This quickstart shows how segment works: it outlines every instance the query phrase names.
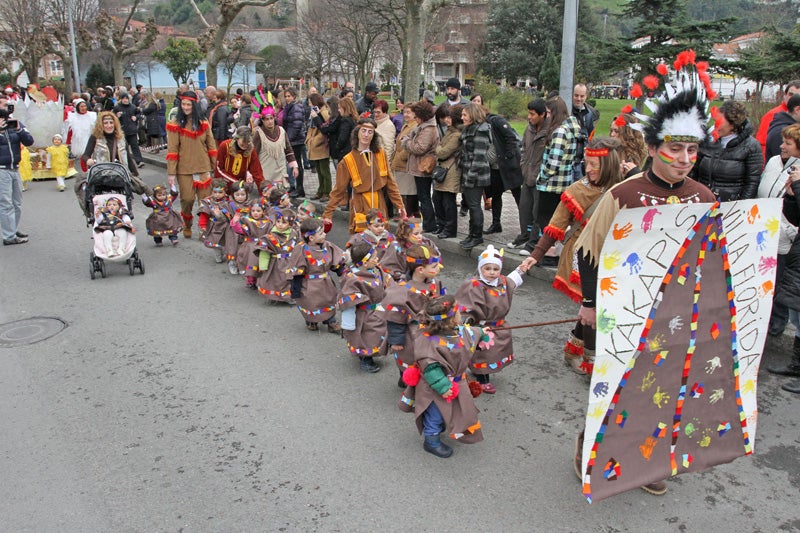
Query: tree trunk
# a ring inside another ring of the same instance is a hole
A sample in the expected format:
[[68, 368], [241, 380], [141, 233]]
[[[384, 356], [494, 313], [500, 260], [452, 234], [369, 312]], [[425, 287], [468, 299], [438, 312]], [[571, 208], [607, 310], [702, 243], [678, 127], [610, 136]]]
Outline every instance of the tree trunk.
[[214, 53], [213, 59], [211, 54], [207, 57], [206, 74], [206, 86], [212, 85], [216, 87], [218, 78], [218, 68], [219, 60]]
[[407, 54], [407, 61], [405, 70], [404, 99], [406, 103], [411, 103], [419, 100], [419, 94], [420, 74], [424, 53], [424, 26], [421, 19], [423, 4], [423, 0], [405, 0], [405, 4], [407, 12], [407, 29], [406, 34], [408, 39]]
[[123, 58], [120, 53], [114, 53], [112, 56], [112, 67], [114, 78], [115, 86], [122, 86], [124, 81], [124, 75]]

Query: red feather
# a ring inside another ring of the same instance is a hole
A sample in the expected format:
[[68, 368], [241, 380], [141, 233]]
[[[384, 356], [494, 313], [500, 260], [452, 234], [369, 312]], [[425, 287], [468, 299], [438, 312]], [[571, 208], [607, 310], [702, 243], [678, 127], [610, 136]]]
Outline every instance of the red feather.
[[630, 92], [630, 96], [635, 99], [641, 97], [643, 93], [641, 86], [637, 83], [634, 83], [632, 87]]
[[614, 124], [620, 128], [626, 126], [627, 124], [623, 116], [621, 115], [615, 119]]
[[628, 114], [632, 112], [633, 110], [632, 106], [629, 104], [628, 104], [621, 109], [621, 113]]
[[696, 63], [696, 66], [699, 72], [703, 72], [707, 71], [709, 67], [709, 63], [704, 61], [703, 61]]
[[656, 69], [658, 73], [662, 76], [667, 76], [668, 74], [668, 67], [663, 63], [662, 63], [658, 65]]
[[694, 64], [696, 60], [696, 54], [694, 50], [690, 49], [686, 51], [687, 57], [687, 64], [689, 63]]
[[643, 83], [648, 89], [653, 90], [657, 89], [660, 83], [660, 81], [657, 77], [652, 75], [648, 75], [643, 79]]

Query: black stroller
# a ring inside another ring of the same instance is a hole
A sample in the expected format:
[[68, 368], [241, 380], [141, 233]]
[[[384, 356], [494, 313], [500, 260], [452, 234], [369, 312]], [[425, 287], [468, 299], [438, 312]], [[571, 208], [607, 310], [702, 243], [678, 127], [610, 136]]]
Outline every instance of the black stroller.
[[144, 265], [138, 254], [136, 247], [136, 239], [134, 233], [123, 228], [114, 231], [115, 246], [110, 248], [101, 233], [95, 232], [94, 228], [97, 224], [95, 217], [95, 213], [104, 206], [109, 199], [116, 198], [125, 209], [127, 216], [133, 220], [133, 204], [134, 194], [130, 177], [124, 166], [118, 163], [97, 163], [89, 169], [84, 191], [85, 211], [87, 215], [87, 226], [93, 226], [94, 248], [90, 255], [90, 278], [94, 280], [98, 271], [104, 279], [106, 275], [105, 261], [127, 264], [131, 276], [135, 275], [135, 269], [139, 270], [141, 274], [145, 273]]

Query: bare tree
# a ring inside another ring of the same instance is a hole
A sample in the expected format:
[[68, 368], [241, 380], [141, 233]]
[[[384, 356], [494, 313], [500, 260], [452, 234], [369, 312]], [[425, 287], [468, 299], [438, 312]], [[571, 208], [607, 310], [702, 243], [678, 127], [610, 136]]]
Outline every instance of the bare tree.
[[143, 29], [132, 29], [130, 23], [140, 4], [140, 0], [134, 0], [128, 15], [121, 24], [105, 10], [100, 10], [97, 16], [95, 36], [102, 46], [112, 53], [112, 68], [116, 85], [122, 85], [124, 78], [124, 63], [127, 57], [131, 56], [151, 46], [157, 37], [158, 30], [153, 19], [149, 19]]
[[227, 77], [227, 82], [226, 93], [230, 94], [231, 86], [233, 82], [233, 75], [239, 65], [239, 62], [242, 54], [247, 43], [247, 39], [241, 35], [232, 40], [229, 47], [231, 53], [225, 57], [223, 63], [223, 70]]
[[279, 0], [215, 0], [220, 12], [214, 25], [208, 22], [194, 0], [188, 0], [206, 29], [205, 33], [199, 38], [199, 42], [207, 55], [206, 60], [207, 64], [206, 75], [209, 85], [217, 85], [217, 67], [230, 53], [231, 42], [226, 39], [226, 35], [231, 25], [242, 10], [246, 7], [264, 7], [274, 4]]
[[326, 6], [314, 2], [307, 12], [298, 13], [297, 29], [295, 33], [294, 45], [301, 62], [301, 67], [303, 71], [308, 73], [318, 83], [322, 85], [326, 76], [331, 77], [336, 54], [334, 52], [338, 39], [337, 34], [339, 29], [330, 16]]
[[[52, 35], [58, 45], [52, 52], [59, 57], [63, 64], [66, 86], [65, 93], [68, 94], [72, 90], [80, 92], [80, 87], [72, 88], [73, 77], [72, 72], [72, 52], [70, 44], [69, 32], [70, 0], [49, 0], [49, 18], [55, 25]], [[80, 35], [86, 35], [86, 28], [95, 21], [99, 10], [99, 0], [85, 0], [77, 2], [72, 2], [74, 6], [73, 19], [76, 35], [76, 48], [81, 51], [88, 48], [89, 44], [82, 39]]]
[[[42, 59], [54, 50], [50, 31], [43, 31], [43, 21], [47, 20], [48, 4], [47, 0], [5, 0], [3, 7], [3, 15], [0, 19], [0, 44], [6, 49], [0, 56], [0, 62], [9, 73], [15, 84], [17, 78], [22, 72], [26, 72], [30, 82], [38, 82], [38, 71]], [[18, 62], [17, 68], [12, 67], [14, 60]]]

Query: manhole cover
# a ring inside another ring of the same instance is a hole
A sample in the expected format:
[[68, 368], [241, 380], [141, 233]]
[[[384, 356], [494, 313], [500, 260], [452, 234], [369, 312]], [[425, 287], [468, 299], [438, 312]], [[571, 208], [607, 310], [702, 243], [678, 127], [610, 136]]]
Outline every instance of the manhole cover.
[[45, 317], [37, 317], [21, 320], [0, 325], [0, 347], [13, 347], [31, 344], [44, 340], [53, 336], [62, 331], [68, 325], [63, 321], [57, 318]]

